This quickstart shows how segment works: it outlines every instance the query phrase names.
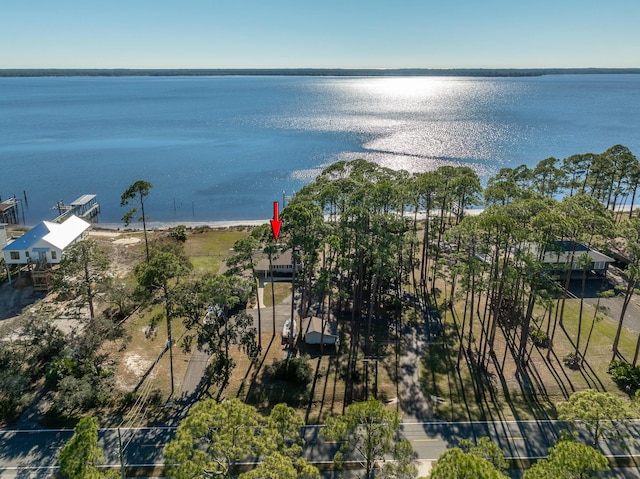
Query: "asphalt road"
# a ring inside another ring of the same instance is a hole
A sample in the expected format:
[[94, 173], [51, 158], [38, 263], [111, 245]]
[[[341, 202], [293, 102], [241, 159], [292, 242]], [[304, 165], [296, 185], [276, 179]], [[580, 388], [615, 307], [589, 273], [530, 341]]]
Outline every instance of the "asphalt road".
[[[2, 429], [0, 433], [0, 478], [52, 478], [57, 470], [57, 456], [60, 450], [73, 434], [73, 430], [16, 430]], [[166, 444], [174, 437], [175, 428], [165, 427], [121, 429], [121, 434], [125, 463], [131, 467], [138, 466], [150, 467], [154, 465], [164, 465], [163, 451]], [[118, 429], [99, 430], [99, 441], [105, 456], [106, 464], [119, 467], [120, 463]]]
[[[455, 446], [460, 438], [476, 438], [487, 436], [505, 451], [507, 458], [538, 458], [546, 456], [548, 448], [553, 445], [564, 425], [557, 421], [510, 421], [506, 422], [464, 422], [460, 423], [432, 422], [402, 423], [401, 434], [411, 442], [420, 460], [434, 460], [448, 448]], [[0, 478], [52, 478], [57, 466], [57, 453], [73, 434], [72, 430], [16, 430], [2, 429], [0, 433]], [[163, 448], [174, 437], [175, 427], [155, 427], [149, 428], [121, 429], [121, 433], [125, 462], [130, 467], [150, 467], [163, 465]], [[316, 463], [330, 462], [340, 444], [323, 441], [320, 435], [321, 426], [307, 426], [302, 430], [306, 443], [304, 456]], [[624, 456], [630, 454], [640, 454], [640, 421], [635, 421], [626, 429], [629, 437], [625, 445], [615, 438], [604, 439], [600, 446], [603, 454], [613, 456]], [[118, 468], [120, 464], [118, 434], [118, 429], [104, 429], [99, 432], [100, 445], [103, 449], [108, 465]], [[637, 468], [617, 469], [614, 477], [640, 477]], [[583, 441], [588, 443], [588, 439], [584, 436]]]

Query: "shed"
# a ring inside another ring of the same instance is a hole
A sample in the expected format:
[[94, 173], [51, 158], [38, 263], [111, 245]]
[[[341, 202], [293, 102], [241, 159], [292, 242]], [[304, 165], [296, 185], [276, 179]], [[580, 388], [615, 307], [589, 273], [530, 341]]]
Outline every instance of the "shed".
[[304, 339], [306, 344], [321, 344], [321, 342], [325, 345], [339, 345], [339, 339], [337, 333], [337, 324], [333, 321], [324, 320], [318, 317], [309, 317], [302, 320], [302, 331], [304, 334]]

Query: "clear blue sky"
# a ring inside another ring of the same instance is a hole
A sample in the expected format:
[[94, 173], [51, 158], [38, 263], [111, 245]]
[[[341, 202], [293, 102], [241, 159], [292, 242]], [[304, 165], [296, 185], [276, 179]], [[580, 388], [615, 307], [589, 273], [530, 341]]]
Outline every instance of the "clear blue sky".
[[558, 67], [640, 67], [640, 0], [341, 0], [159, 0], [0, 0], [0, 68], [290, 68], [303, 67], [326, 68], [515, 68]]

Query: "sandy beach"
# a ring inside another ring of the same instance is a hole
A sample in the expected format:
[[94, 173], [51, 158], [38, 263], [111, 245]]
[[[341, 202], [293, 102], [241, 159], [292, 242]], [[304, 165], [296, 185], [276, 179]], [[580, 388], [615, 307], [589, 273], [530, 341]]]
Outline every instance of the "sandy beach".
[[[179, 225], [183, 225], [187, 228], [207, 227], [214, 228], [224, 228], [250, 226], [258, 226], [269, 223], [270, 219], [263, 219], [259, 220], [238, 220], [191, 222], [147, 222], [147, 230], [165, 230], [175, 227]], [[123, 223], [98, 223], [92, 223], [92, 230], [125, 231], [135, 231], [142, 230], [142, 223], [136, 223], [125, 227]]]

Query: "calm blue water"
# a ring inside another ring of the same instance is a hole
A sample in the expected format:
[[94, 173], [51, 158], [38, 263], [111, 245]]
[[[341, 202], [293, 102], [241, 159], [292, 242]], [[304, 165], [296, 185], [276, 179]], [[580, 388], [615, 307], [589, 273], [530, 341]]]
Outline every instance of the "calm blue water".
[[528, 78], [394, 77], [358, 78], [304, 77], [139, 77], [0, 78], [0, 197], [27, 195], [26, 223], [31, 224], [56, 216], [51, 207], [59, 200], [70, 202], [83, 194], [96, 193], [102, 206], [101, 223], [118, 223], [125, 209], [119, 206], [121, 193], [138, 178], [155, 185], [147, 202], [149, 217], [156, 222], [205, 222], [270, 218], [273, 204], [306, 184], [325, 166], [339, 159], [365, 158], [390, 167], [420, 172], [443, 164], [470, 165], [485, 177], [505, 166], [532, 165], [551, 155], [561, 159], [574, 153], [601, 152], [615, 144], [626, 145], [640, 156], [640, 75], [562, 75]]

